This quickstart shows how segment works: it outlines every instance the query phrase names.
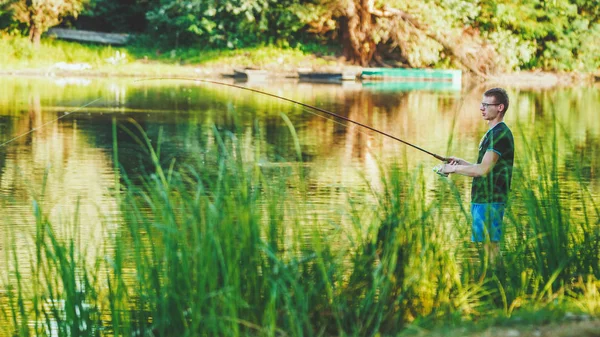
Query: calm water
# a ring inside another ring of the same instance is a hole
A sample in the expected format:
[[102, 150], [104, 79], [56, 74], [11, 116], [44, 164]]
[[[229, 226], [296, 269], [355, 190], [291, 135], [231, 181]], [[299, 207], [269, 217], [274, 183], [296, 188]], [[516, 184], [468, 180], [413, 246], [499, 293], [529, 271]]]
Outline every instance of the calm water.
[[[0, 148], [0, 231], [3, 237], [0, 247], [4, 254], [15, 248], [25, 262], [30, 256], [35, 225], [33, 200], [40, 200], [45, 214], [56, 224], [62, 224], [57, 230], [64, 235], [75, 233], [83, 238], [89, 250], [101, 245], [108, 226], [118, 226], [115, 219], [117, 207], [113, 194], [114, 178], [112, 120], [133, 129], [130, 119], [135, 120], [155, 142], [160, 138], [164, 162], [175, 160], [178, 165], [201, 160], [212, 138], [213, 128], [235, 134], [245, 153], [250, 153], [257, 137], [266, 153], [260, 165], [284, 165], [297, 160], [293, 139], [281, 115], [286, 114], [292, 121], [298, 133], [304, 161], [309, 168], [307, 178], [315, 213], [324, 218], [334, 216], [349, 194], [356, 198], [366, 193], [366, 181], [376, 182], [379, 176], [378, 163], [399, 163], [410, 169], [423, 168], [427, 173], [438, 163], [434, 158], [387, 138], [345, 122], [338, 121], [284, 101], [229, 87], [185, 81], [141, 81], [116, 79], [2, 78], [0, 82], [0, 143], [11, 141]], [[411, 91], [390, 87], [363, 87], [358, 83], [334, 85], [287, 82], [242, 84], [326, 109], [386, 132], [441, 155], [457, 155], [469, 160], [475, 160], [478, 142], [487, 129], [478, 109], [484, 87], [475, 87], [459, 91]], [[512, 103], [505, 120], [513, 130], [517, 144], [517, 163], [524, 146], [522, 140], [551, 139], [557, 130], [559, 149], [558, 163], [565, 188], [564, 200], [573, 200], [579, 191], [578, 184], [570, 173], [574, 161], [581, 162], [585, 181], [595, 199], [599, 201], [600, 135], [600, 86], [571, 88], [548, 91], [509, 89]], [[132, 178], [152, 169], [147, 155], [129, 134], [121, 129], [117, 136], [122, 168]], [[455, 176], [453, 180], [463, 193], [463, 201], [468, 203], [470, 179]], [[426, 175], [430, 190], [434, 190], [437, 177], [434, 173]], [[79, 208], [79, 219], [73, 217]]]

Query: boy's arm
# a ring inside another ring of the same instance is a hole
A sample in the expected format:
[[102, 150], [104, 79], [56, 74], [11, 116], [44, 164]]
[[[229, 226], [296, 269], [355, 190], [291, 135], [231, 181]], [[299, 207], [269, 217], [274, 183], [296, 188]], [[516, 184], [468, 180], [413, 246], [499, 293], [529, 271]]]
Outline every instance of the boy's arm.
[[467, 165], [463, 165], [459, 164], [458, 165], [459, 161], [454, 161], [458, 164], [447, 164], [442, 167], [441, 173], [449, 174], [450, 173], [454, 173], [471, 177], [478, 177], [487, 175], [492, 169], [499, 159], [499, 155], [495, 152], [489, 149], [485, 154], [480, 164], [473, 164], [467, 163]]

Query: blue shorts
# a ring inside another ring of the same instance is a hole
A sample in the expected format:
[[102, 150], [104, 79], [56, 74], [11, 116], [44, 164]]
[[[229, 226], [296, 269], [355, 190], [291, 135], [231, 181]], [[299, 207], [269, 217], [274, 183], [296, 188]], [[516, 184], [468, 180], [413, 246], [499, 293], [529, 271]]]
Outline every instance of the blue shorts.
[[471, 212], [473, 217], [472, 230], [472, 236], [471, 240], [474, 242], [484, 242], [488, 240], [492, 242], [499, 242], [502, 235], [502, 223], [505, 207], [505, 203], [471, 203]]

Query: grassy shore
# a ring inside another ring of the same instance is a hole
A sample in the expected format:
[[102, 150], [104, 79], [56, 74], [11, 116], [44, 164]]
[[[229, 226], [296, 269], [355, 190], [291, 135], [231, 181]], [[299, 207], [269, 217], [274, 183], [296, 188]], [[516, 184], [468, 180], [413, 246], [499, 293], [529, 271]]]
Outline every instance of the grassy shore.
[[[419, 333], [462, 336], [491, 332], [490, 336], [508, 336], [513, 330], [537, 336], [535, 328], [545, 329], [549, 322], [572, 325], [574, 321], [588, 321], [581, 333], [598, 326], [592, 319], [600, 315], [599, 277], [600, 235], [595, 217], [573, 222], [572, 210], [561, 203], [556, 157], [556, 137], [524, 144], [526, 156], [520, 159], [523, 169], [515, 171], [514, 189], [526, 192], [507, 212], [507, 226], [517, 229], [506, 234], [501, 265], [491, 265], [461, 240], [467, 215], [456, 206], [458, 191], [449, 180], [438, 180], [435, 195], [430, 194], [421, 170], [410, 172], [398, 165], [382, 166], [381, 188], [375, 189], [369, 198], [358, 200], [349, 198], [337, 226], [311, 213], [304, 166], [291, 163], [289, 167], [263, 167], [259, 163], [264, 154], [259, 141], [253, 144], [254, 154], [244, 153], [238, 139], [231, 133], [215, 130], [206, 146], [188, 141], [206, 154], [194, 164], [162, 166], [156, 139], [149, 140], [139, 125], [126, 125], [128, 132], [147, 150], [156, 170], [145, 177], [114, 176], [121, 208], [117, 227], [106, 224], [105, 250], [91, 253], [75, 228], [72, 237], [57, 237], [54, 224], [47, 219], [43, 199], [34, 199], [35, 224], [32, 243], [35, 248], [30, 261], [20, 266], [16, 255], [8, 254], [6, 264], [14, 266], [3, 284], [1, 332], [15, 336], [43, 335], [51, 330], [62, 336], [131, 335], [148, 336], [392, 336]], [[582, 182], [577, 204], [598, 216], [600, 210]], [[580, 172], [577, 163], [573, 163], [573, 174]], [[291, 135], [296, 134], [293, 125], [288, 124]], [[120, 154], [114, 151], [115, 164]]]
[[208, 76], [231, 72], [233, 68], [253, 67], [266, 69], [284, 74], [294, 74], [298, 68], [318, 68], [323, 69], [345, 66], [333, 57], [319, 57], [299, 49], [285, 49], [268, 46], [233, 50], [214, 50], [204, 51], [196, 49], [161, 50], [137, 46], [117, 47], [76, 43], [57, 40], [48, 38], [43, 40], [40, 46], [36, 48], [25, 38], [11, 37], [0, 37], [0, 49], [4, 51], [0, 56], [0, 72], [25, 75], [30, 74], [106, 76]]
[[[202, 50], [190, 48], [184, 48], [173, 50], [163, 50], [136, 45], [123, 47], [117, 47], [69, 42], [48, 38], [42, 40], [41, 46], [35, 49], [26, 38], [0, 36], [0, 73], [15, 75], [84, 76], [123, 77], [194, 77], [218, 77], [224, 74], [232, 74], [234, 68], [252, 67], [269, 70], [274, 76], [281, 78], [297, 76], [298, 69], [313, 69], [319, 71], [338, 71], [356, 67], [346, 63], [332, 51], [323, 46], [312, 46], [302, 49], [280, 48], [269, 46], [230, 50]], [[538, 88], [570, 85], [593, 82], [595, 78], [592, 73], [548, 73], [535, 71], [493, 75], [485, 79], [492, 84]], [[479, 82], [483, 79], [474, 79]]]

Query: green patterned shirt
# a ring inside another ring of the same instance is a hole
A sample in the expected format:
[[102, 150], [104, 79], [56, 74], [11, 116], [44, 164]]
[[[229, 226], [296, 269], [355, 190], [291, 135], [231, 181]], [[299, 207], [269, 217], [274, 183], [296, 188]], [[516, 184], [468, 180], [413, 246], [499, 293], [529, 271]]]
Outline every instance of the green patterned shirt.
[[499, 155], [499, 159], [487, 176], [474, 177], [472, 187], [472, 203], [506, 203], [511, 182], [514, 160], [514, 139], [511, 131], [504, 122], [500, 122], [488, 131], [483, 137], [480, 143], [477, 164], [481, 163], [484, 156], [487, 151], [493, 151]]

